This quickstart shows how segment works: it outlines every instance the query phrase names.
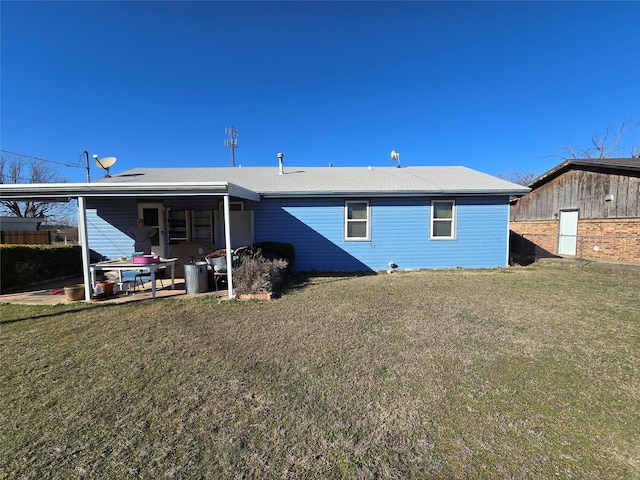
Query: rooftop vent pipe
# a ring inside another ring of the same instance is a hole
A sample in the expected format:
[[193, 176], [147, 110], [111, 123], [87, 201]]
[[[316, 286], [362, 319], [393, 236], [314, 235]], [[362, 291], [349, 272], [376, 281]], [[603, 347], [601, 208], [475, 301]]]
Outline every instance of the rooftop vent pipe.
[[284, 174], [283, 165], [283, 160], [284, 154], [282, 153], [277, 153], [277, 155], [279, 166], [279, 174], [282, 175]]

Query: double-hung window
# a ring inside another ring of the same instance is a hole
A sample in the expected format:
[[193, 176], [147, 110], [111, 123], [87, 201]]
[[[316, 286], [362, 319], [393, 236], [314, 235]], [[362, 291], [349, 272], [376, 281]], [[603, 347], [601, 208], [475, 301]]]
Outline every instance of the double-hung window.
[[369, 201], [345, 201], [345, 224], [344, 228], [345, 236], [345, 240], [356, 241], [368, 241], [370, 238], [370, 212]]
[[431, 218], [430, 239], [455, 239], [455, 204], [454, 200], [439, 200], [431, 202]]

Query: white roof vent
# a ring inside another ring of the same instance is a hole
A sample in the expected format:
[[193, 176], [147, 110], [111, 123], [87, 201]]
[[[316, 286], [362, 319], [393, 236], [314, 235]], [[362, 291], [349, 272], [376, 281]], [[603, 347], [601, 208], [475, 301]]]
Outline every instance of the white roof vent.
[[283, 163], [284, 154], [282, 153], [277, 153], [277, 155], [279, 166], [279, 174], [282, 175], [284, 174]]
[[400, 155], [398, 151], [392, 150], [390, 156], [392, 161], [398, 162], [397, 163], [397, 167], [400, 167]]

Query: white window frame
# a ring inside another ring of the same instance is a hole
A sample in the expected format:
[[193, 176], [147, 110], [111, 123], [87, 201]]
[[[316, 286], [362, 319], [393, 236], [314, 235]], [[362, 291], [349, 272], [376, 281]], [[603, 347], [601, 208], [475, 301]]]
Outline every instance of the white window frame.
[[[343, 237], [345, 241], [370, 241], [371, 235], [371, 208], [368, 200], [346, 200], [344, 207], [344, 233]], [[366, 204], [366, 219], [349, 219], [349, 204]], [[348, 233], [349, 231], [349, 223], [354, 223], [358, 222], [366, 222], [366, 237], [349, 237]]]
[[[430, 231], [429, 229], [430, 240], [454, 240], [456, 237], [456, 203], [454, 199], [443, 199], [439, 200], [432, 200], [430, 208]], [[441, 219], [435, 218], [435, 205], [439, 203], [444, 203], [451, 204], [451, 208], [452, 214], [451, 218]], [[451, 222], [451, 236], [434, 236], [436, 222], [437, 223], [443, 223], [446, 222]]]

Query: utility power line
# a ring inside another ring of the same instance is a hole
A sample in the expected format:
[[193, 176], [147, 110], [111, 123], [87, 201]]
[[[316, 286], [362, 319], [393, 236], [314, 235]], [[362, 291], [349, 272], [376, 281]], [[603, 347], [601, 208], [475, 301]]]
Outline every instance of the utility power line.
[[[66, 163], [45, 159], [25, 154], [0, 149], [0, 152], [34, 160], [50, 163], [67, 167], [73, 167], [78, 168], [83, 166], [80, 163], [80, 158], [77, 164], [70, 163]], [[81, 158], [83, 154], [80, 154]]]

